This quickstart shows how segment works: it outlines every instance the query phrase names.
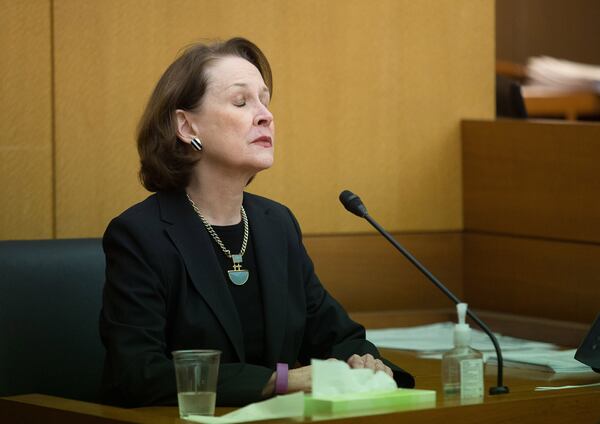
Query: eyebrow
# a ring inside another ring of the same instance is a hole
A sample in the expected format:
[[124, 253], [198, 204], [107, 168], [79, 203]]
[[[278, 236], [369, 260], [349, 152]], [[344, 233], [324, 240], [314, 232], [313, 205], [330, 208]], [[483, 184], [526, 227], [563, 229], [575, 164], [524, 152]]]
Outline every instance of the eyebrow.
[[[229, 89], [233, 87], [240, 87], [247, 88], [250, 86], [246, 83], [241, 83], [235, 83], [226, 88]], [[270, 91], [268, 87], [267, 86], [263, 86], [261, 90], [262, 93], [266, 93], [270, 95]]]

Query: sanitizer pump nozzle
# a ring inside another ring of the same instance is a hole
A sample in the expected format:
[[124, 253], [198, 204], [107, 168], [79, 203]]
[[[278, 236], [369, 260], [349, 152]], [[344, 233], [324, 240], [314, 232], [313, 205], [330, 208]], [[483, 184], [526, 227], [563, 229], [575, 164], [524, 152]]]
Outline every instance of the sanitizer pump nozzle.
[[466, 316], [468, 304], [464, 303], [459, 303], [456, 305], [458, 317], [458, 324], [455, 325], [453, 337], [455, 347], [464, 346], [469, 346], [471, 341], [471, 331], [470, 327], [466, 322]]

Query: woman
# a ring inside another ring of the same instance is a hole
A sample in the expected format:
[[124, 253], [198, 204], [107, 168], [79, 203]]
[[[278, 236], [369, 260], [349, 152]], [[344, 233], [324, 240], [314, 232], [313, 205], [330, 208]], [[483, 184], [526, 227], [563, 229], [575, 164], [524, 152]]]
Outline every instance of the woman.
[[303, 246], [299, 226], [291, 212], [281, 204], [243, 191], [255, 175], [273, 164], [274, 132], [273, 116], [268, 108], [272, 87], [270, 67], [262, 52], [248, 40], [235, 38], [223, 43], [190, 46], [166, 71], [153, 92], [140, 123], [138, 141], [143, 186], [156, 193], [112, 220], [103, 238], [107, 263], [104, 303], [100, 319], [101, 336], [107, 351], [102, 389], [107, 402], [127, 406], [177, 403], [176, 386], [171, 351], [186, 349], [217, 349], [222, 351], [217, 393], [217, 405], [244, 405], [284, 391], [311, 390], [310, 358], [335, 358], [349, 362], [350, 367], [382, 370], [393, 376], [401, 386], [414, 387], [413, 377], [380, 357], [376, 348], [365, 340], [365, 332], [324, 289]]

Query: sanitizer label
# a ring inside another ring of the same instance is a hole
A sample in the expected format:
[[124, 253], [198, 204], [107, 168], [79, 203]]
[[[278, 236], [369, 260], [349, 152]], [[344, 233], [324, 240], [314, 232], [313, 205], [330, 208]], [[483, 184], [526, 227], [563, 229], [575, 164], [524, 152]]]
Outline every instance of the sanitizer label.
[[479, 359], [460, 360], [460, 395], [461, 399], [466, 399], [483, 398], [484, 394], [483, 379], [483, 361]]

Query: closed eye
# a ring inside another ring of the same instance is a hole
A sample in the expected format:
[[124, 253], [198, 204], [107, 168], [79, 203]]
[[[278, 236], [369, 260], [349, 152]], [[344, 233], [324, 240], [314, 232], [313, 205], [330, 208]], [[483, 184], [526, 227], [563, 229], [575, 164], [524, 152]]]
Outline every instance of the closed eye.
[[269, 106], [270, 102], [270, 97], [268, 91], [261, 93], [261, 96], [260, 94], [259, 99], [264, 106], [267, 107]]

